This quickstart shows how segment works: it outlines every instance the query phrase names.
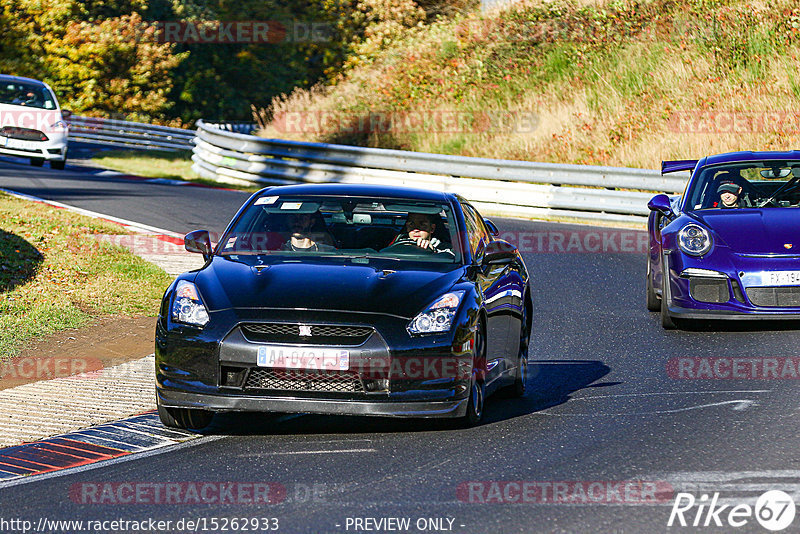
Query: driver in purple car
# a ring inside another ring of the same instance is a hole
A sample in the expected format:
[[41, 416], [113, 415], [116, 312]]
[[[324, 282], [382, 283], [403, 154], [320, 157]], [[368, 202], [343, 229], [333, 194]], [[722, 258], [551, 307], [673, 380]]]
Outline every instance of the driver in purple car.
[[725, 209], [742, 207], [741, 205], [739, 197], [742, 191], [742, 187], [732, 181], [723, 181], [718, 187], [717, 191], [720, 196], [720, 201], [717, 207]]

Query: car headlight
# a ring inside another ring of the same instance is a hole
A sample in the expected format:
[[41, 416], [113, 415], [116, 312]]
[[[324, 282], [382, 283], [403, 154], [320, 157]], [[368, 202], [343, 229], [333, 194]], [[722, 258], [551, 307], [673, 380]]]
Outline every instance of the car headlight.
[[172, 307], [171, 316], [173, 321], [198, 326], [203, 326], [208, 323], [209, 317], [195, 284], [183, 280], [178, 282], [176, 289]]
[[711, 249], [712, 243], [712, 238], [709, 232], [704, 228], [695, 224], [688, 224], [681, 229], [678, 233], [678, 245], [681, 250], [687, 254], [694, 256], [701, 256], [705, 254]]
[[410, 334], [422, 334], [446, 332], [451, 329], [453, 319], [465, 292], [462, 290], [446, 293], [435, 301], [419, 314], [408, 324], [407, 329]]

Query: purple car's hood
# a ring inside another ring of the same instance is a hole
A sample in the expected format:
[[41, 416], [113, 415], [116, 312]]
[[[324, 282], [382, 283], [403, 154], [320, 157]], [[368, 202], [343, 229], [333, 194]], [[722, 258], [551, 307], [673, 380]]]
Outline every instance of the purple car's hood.
[[760, 209], [704, 210], [690, 214], [708, 228], [726, 245], [734, 252], [745, 253], [786, 253], [790, 251], [800, 253], [800, 208], [764, 208]]

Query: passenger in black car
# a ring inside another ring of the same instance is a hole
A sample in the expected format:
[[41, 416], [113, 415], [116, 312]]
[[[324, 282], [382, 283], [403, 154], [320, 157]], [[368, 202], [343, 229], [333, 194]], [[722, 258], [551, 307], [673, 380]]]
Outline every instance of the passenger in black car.
[[452, 249], [443, 244], [442, 241], [434, 236], [436, 229], [436, 218], [430, 214], [422, 213], [409, 213], [403, 230], [383, 251], [404, 246], [409, 247], [417, 247], [426, 251], [438, 254], [445, 254], [454, 258], [455, 255]]
[[281, 248], [281, 250], [288, 251], [331, 251], [335, 250], [333, 240], [324, 225], [324, 221], [320, 222], [321, 215], [317, 216], [320, 212], [314, 213], [300, 213], [290, 214], [288, 218], [288, 225], [290, 232], [290, 238]]

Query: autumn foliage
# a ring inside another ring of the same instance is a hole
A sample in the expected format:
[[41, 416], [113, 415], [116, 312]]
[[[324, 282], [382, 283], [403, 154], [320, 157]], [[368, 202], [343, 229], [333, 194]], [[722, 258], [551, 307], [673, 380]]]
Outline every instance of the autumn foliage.
[[[0, 0], [0, 72], [46, 80], [55, 90], [63, 107], [81, 114], [185, 125], [200, 117], [213, 120], [250, 119], [251, 107], [264, 107], [277, 95], [337, 79], [343, 70], [369, 60], [406, 30], [477, 4], [474, 0], [423, 0], [418, 4], [411, 0], [242, 0], [237, 2], [185, 0]], [[158, 32], [166, 21], [198, 26], [212, 21], [264, 22], [280, 30], [281, 39], [273, 42], [196, 42], [164, 39]]]

